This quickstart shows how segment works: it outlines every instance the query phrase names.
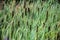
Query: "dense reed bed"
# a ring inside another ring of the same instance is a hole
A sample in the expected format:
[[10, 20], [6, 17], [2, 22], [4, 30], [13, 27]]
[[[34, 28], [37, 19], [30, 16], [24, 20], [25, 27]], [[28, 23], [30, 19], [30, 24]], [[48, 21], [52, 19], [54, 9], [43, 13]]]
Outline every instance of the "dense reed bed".
[[20, 2], [15, 2], [15, 0], [11, 1], [10, 1], [6, 3], [4, 1], [4, 9], [2, 10], [0, 10], [0, 40], [60, 40], [60, 5], [58, 1], [54, 0], [29, 0], [31, 1], [27, 0], [28, 1], [24, 0], [20, 0]]

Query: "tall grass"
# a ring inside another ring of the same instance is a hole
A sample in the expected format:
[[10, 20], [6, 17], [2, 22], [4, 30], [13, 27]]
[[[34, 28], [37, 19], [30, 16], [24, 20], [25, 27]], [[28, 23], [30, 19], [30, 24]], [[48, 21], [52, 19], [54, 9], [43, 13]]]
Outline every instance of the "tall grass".
[[14, 1], [9, 4], [4, 4], [4, 10], [0, 10], [0, 32], [1, 40], [60, 40], [60, 3], [59, 5], [56, 1], [52, 0], [46, 1], [37, 0], [36, 2], [34, 1], [35, 2], [29, 4], [28, 5], [29, 1], [27, 1], [24, 9], [24, 1], [20, 2], [16, 7], [15, 5], [15, 1]]

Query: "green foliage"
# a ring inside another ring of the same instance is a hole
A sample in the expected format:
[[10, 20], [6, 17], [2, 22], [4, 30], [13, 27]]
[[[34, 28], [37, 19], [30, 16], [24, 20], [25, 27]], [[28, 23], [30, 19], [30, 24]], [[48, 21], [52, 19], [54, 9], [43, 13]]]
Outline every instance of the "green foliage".
[[[52, 1], [53, 0], [45, 1], [38, 0], [35, 2], [34, 0], [33, 3], [29, 4], [28, 5], [29, 1], [27, 1], [25, 7], [26, 5], [26, 8], [22, 7], [24, 6], [24, 0], [21, 4], [19, 3], [15, 8], [15, 2], [14, 1], [10, 3], [12, 4], [7, 5], [9, 4], [4, 4], [4, 10], [0, 10], [0, 32], [1, 32], [3, 33], [0, 33], [1, 37], [2, 40], [7, 39], [8, 39], [9, 36], [9, 40], [60, 40], [60, 36], [59, 34], [60, 30], [60, 4], [59, 4], [55, 1], [54, 0]], [[59, 38], [57, 38], [58, 36], [59, 36]]]

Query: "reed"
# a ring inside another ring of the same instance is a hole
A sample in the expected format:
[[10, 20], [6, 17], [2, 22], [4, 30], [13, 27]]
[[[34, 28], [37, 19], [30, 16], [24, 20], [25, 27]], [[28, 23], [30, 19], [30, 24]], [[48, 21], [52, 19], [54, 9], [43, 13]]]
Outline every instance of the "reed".
[[4, 4], [4, 9], [2, 10], [0, 10], [0, 39], [3, 40], [60, 40], [60, 3], [59, 5], [58, 1], [54, 0], [47, 0], [49, 1], [45, 0], [47, 1], [43, 0], [44, 1], [40, 0], [34, 0], [30, 1], [32, 0], [28, 1], [30, 0], [25, 1], [27, 0], [23, 1], [25, 0], [20, 0], [20, 1], [17, 5], [15, 1], [10, 1], [10, 4], [6, 3], [8, 4]]

